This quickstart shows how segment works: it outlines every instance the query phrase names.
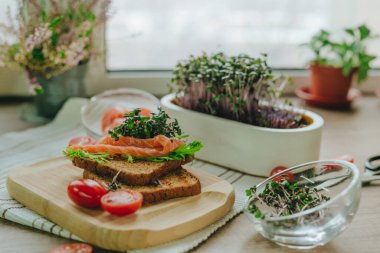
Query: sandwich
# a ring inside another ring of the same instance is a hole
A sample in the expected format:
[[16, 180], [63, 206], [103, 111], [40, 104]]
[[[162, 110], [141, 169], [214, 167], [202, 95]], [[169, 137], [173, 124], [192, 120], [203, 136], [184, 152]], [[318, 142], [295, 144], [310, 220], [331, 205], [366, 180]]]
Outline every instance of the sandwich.
[[172, 120], [160, 107], [157, 113], [150, 113], [150, 116], [140, 114], [141, 110], [137, 109], [124, 114], [121, 123], [107, 130], [106, 135], [94, 144], [88, 145], [73, 145], [66, 148], [64, 154], [72, 160], [73, 165], [84, 170], [83, 177], [97, 181], [113, 191], [129, 189], [140, 192], [143, 196], [144, 204], [151, 204], [174, 198], [198, 195], [201, 191], [201, 186], [198, 178], [181, 166], [192, 161], [195, 155], [203, 146], [200, 141], [187, 142], [188, 135], [183, 134], [177, 120]]

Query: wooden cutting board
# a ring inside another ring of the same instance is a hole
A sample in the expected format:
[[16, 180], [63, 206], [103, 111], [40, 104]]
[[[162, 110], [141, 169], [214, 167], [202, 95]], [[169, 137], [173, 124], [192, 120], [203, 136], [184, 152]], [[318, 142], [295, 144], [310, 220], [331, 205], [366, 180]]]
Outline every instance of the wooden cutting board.
[[26, 167], [21, 167], [12, 171], [7, 180], [7, 188], [12, 197], [34, 211], [52, 221], [88, 242], [103, 248], [114, 250], [121, 250], [136, 249], [154, 246], [186, 236], [211, 224], [225, 215], [231, 210], [235, 197], [232, 185], [225, 181], [211, 174], [190, 168], [186, 168], [200, 179], [202, 187], [202, 193], [196, 196], [174, 199], [140, 209], [137, 213], [124, 217], [113, 216], [100, 209], [93, 210], [79, 207], [72, 203], [66, 193], [66, 187], [72, 181], [82, 177], [83, 170], [73, 166], [68, 159], [61, 157], [45, 161]]

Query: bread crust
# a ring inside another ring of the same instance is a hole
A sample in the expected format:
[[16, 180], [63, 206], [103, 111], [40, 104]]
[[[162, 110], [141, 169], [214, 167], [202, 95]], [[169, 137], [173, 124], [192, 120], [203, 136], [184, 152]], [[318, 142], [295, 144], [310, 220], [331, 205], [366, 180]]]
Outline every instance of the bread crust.
[[[186, 170], [181, 167], [177, 170], [173, 171], [159, 179], [153, 184], [142, 186], [136, 186], [128, 185], [124, 183], [118, 182], [120, 187], [119, 190], [124, 190], [128, 189], [140, 192], [143, 196], [143, 204], [147, 205], [174, 198], [193, 196], [201, 193], [201, 185], [199, 179], [195, 176]], [[104, 177], [98, 175], [92, 172], [85, 170], [82, 177], [94, 180], [104, 185], [108, 185], [112, 182], [112, 178]]]
[[87, 171], [97, 174], [100, 176], [112, 178], [120, 171], [118, 178], [119, 182], [121, 182], [131, 186], [136, 185], [147, 185], [154, 182], [163, 176], [178, 168], [182, 165], [192, 161], [192, 158], [189, 157], [182, 161], [178, 161], [174, 160], [165, 162], [153, 162], [141, 161], [129, 162], [125, 160], [119, 159], [113, 159], [101, 164], [97, 162], [90, 159], [75, 157], [72, 161], [73, 165], [77, 167], [81, 168]]

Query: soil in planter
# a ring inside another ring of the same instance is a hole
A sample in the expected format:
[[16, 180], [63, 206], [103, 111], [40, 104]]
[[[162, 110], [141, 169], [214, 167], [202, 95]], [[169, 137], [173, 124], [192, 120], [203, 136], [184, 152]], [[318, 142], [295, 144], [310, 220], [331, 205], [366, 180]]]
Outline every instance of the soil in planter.
[[314, 122], [312, 118], [304, 114], [303, 116], [302, 114], [302, 121], [304, 125], [305, 126], [306, 126], [310, 125]]

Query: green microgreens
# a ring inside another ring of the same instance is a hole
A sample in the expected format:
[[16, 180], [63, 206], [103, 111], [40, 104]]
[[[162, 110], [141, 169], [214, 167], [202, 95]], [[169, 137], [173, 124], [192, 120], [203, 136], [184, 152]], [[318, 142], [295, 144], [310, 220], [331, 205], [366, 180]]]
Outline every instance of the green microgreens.
[[121, 188], [120, 184], [117, 182], [117, 178], [121, 172], [121, 170], [119, 170], [115, 176], [113, 178], [111, 182], [107, 185], [108, 191], [115, 191]]
[[[249, 204], [248, 209], [257, 218], [265, 219], [266, 215], [278, 217], [279, 216], [286, 216], [298, 213], [315, 207], [331, 199], [323, 194], [319, 194], [315, 188], [310, 188], [306, 185], [300, 185], [296, 182], [291, 182], [284, 179], [278, 182], [271, 182], [266, 184], [262, 192], [258, 193], [256, 186], [246, 190], [246, 195], [249, 197], [253, 196], [256, 199]], [[305, 219], [301, 222], [306, 222], [311, 221], [323, 216], [323, 213], [319, 212], [310, 215]], [[270, 212], [266, 213], [259, 209], [257, 202], [259, 202], [263, 205], [269, 208]]]
[[120, 125], [109, 131], [110, 136], [116, 140], [118, 140], [120, 136], [127, 136], [141, 139], [145, 139], [152, 138], [158, 135], [163, 135], [167, 137], [176, 137], [182, 135], [182, 131], [178, 124], [178, 120], [173, 120], [171, 121], [169, 116], [160, 108], [158, 108], [159, 113], [151, 113], [152, 117], [148, 117], [139, 115], [141, 109], [137, 108], [129, 113], [124, 115], [125, 121]]
[[178, 63], [173, 71], [172, 83], [171, 88], [177, 92], [175, 103], [184, 108], [209, 114], [246, 123], [263, 127], [278, 128], [296, 128], [304, 126], [305, 122], [302, 119], [302, 115], [294, 111], [291, 107], [287, 108], [280, 107], [279, 97], [286, 84], [290, 82], [289, 78], [283, 76], [275, 77], [267, 62], [266, 56], [255, 58], [242, 54], [235, 56], [227, 56], [222, 53], [207, 55], [205, 53], [197, 57], [192, 55], [187, 59]]
[[94, 154], [87, 152], [83, 150], [77, 149], [73, 149], [69, 147], [67, 147], [63, 152], [64, 155], [71, 158], [72, 159], [76, 157], [83, 158], [87, 158], [95, 161], [98, 163], [104, 163], [112, 158], [111, 157], [109, 154], [104, 153]]

